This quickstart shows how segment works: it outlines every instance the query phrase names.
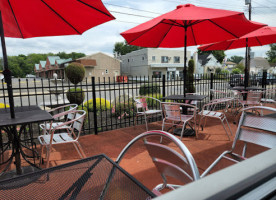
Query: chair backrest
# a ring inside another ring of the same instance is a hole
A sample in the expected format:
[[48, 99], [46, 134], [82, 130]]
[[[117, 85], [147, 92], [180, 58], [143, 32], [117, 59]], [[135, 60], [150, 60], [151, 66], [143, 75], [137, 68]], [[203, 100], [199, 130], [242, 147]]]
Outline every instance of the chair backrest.
[[[78, 106], [77, 104], [65, 104], [67, 105], [60, 106], [52, 109], [48, 111], [49, 113], [53, 115], [53, 116], [58, 114], [61, 113], [67, 112], [72, 110], [76, 110]], [[60, 117], [54, 119], [59, 120], [60, 120], [64, 118], [65, 117], [66, 117], [66, 119], [67, 121], [73, 119], [74, 117], [75, 116], [70, 113], [69, 112], [67, 116], [64, 116], [63, 115]]]
[[141, 98], [136, 98], [134, 99], [136, 103], [137, 112], [140, 112], [142, 108], [142, 111], [147, 111], [148, 109], [148, 107], [147, 102], [145, 97]]
[[55, 131], [59, 130], [59, 128], [64, 126], [67, 125], [73, 127], [69, 130], [72, 131], [67, 133], [72, 134], [74, 135], [76, 140], [78, 139], [82, 130], [82, 128], [86, 114], [87, 113], [83, 110], [71, 110], [66, 112], [58, 114], [52, 117], [59, 117], [64, 116], [69, 114], [73, 114], [74, 118], [74, 119], [61, 123], [50, 131], [53, 135], [55, 132]]
[[181, 116], [180, 105], [178, 104], [168, 103], [164, 103], [163, 105], [162, 103], [164, 115], [164, 118], [180, 120], [181, 122]]
[[260, 102], [262, 97], [263, 92], [261, 91], [249, 91], [247, 94], [247, 101], [249, 101]]
[[[275, 108], [260, 106], [255, 106], [253, 107], [249, 107], [242, 110], [242, 114], [240, 118], [239, 124], [237, 129], [235, 138], [232, 147], [234, 151], [237, 141], [242, 141], [246, 143], [252, 143], [269, 148], [273, 148], [276, 147], [276, 110]], [[251, 112], [247, 113], [246, 111], [251, 111], [253, 110], [267, 113], [264, 115], [259, 114], [255, 114]], [[245, 152], [246, 148], [245, 147], [243, 154], [245, 154]]]
[[212, 97], [212, 99], [218, 99], [227, 97], [227, 93], [220, 90], [210, 89], [210, 94]]
[[[127, 144], [124, 148], [119, 155], [115, 161], [119, 164], [125, 154], [130, 148], [134, 144], [140, 139], [144, 139], [144, 143], [154, 163], [161, 175], [165, 184], [167, 176], [173, 177], [184, 183], [197, 180], [200, 178], [198, 169], [193, 157], [190, 152], [187, 148], [178, 138], [167, 132], [163, 131], [159, 131], [149, 131], [141, 134], [136, 137]], [[180, 150], [181, 154], [169, 147], [162, 144], [147, 141], [153, 136], [158, 136], [158, 138], [163, 137], [169, 139], [169, 141], [174, 143], [179, 150]]]

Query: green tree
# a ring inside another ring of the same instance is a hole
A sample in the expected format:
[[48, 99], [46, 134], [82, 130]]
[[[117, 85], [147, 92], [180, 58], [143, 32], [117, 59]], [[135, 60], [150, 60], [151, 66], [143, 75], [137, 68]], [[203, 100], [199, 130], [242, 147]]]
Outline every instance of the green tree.
[[124, 55], [133, 51], [140, 50], [138, 49], [143, 49], [144, 47], [135, 46], [127, 44], [127, 42], [126, 41], [122, 42], [116, 42], [114, 46], [113, 52], [114, 56], [119, 55], [117, 56]]
[[270, 50], [266, 52], [267, 58], [270, 63], [275, 63], [276, 61], [276, 43], [272, 43], [274, 44], [270, 44]]
[[216, 75], [217, 74], [221, 73], [222, 69], [219, 67], [218, 66], [215, 70]]
[[241, 56], [231, 56], [230, 59], [227, 60], [235, 63], [238, 64], [240, 63], [240, 61], [244, 58]]
[[198, 51], [198, 55], [211, 54], [213, 54], [216, 59], [221, 63], [223, 62], [223, 60], [225, 57], [226, 56], [224, 51], [223, 50], [211, 51], [201, 51], [199, 48]]

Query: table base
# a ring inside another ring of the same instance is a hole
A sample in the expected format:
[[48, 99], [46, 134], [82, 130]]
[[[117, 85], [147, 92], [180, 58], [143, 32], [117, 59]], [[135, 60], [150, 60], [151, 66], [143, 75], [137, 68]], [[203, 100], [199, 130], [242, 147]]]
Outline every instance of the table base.
[[[183, 137], [193, 136], [197, 135], [195, 133], [195, 130], [194, 129], [186, 128], [185, 129], [183, 135]], [[173, 130], [173, 134], [176, 135], [181, 136], [181, 134], [182, 128], [177, 128]]]

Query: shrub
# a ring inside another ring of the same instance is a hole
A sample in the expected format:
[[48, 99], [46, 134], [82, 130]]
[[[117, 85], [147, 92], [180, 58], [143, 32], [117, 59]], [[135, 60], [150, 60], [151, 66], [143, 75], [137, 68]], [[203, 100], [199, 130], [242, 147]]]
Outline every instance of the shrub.
[[70, 81], [71, 83], [76, 84], [77, 84], [82, 81], [85, 75], [85, 69], [83, 65], [79, 63], [72, 63], [68, 65], [65, 69], [65, 73], [67, 77]]
[[10, 106], [8, 104], [0, 103], [0, 109], [3, 108], [9, 108]]
[[221, 69], [221, 74], [229, 74], [229, 71], [225, 69], [223, 69], [222, 71]]
[[195, 93], [194, 78], [194, 67], [195, 69], [194, 64], [194, 60], [192, 59], [190, 59], [188, 63], [188, 70], [186, 86], [186, 92], [189, 93]]
[[69, 89], [66, 93], [67, 98], [71, 104], [75, 104], [74, 103], [79, 105], [84, 101], [85, 95], [84, 91], [80, 88], [73, 88]]
[[131, 117], [134, 115], [135, 111], [134, 106], [134, 102], [132, 101], [128, 102], [122, 103], [115, 103], [117, 104], [112, 107], [112, 115], [116, 116], [117, 117], [119, 118], [117, 119], [121, 119]]
[[144, 84], [140, 86], [139, 94], [142, 95], [157, 93], [160, 93], [160, 88], [159, 84], [155, 83], [147, 83], [149, 84]]
[[[111, 103], [107, 100], [103, 98], [96, 98], [96, 108], [97, 112], [101, 111], [105, 111], [111, 109]], [[87, 101], [82, 105], [87, 108], [89, 112], [90, 111], [93, 112], [93, 99], [91, 99]]]
[[132, 97], [130, 95], [126, 94], [118, 96], [112, 101], [112, 106], [113, 106], [118, 103], [127, 103], [133, 101]]
[[236, 68], [232, 70], [232, 74], [241, 74], [241, 70], [237, 68]]
[[222, 69], [219, 67], [218, 66], [215, 70], [216, 75], [217, 74], [222, 73]]

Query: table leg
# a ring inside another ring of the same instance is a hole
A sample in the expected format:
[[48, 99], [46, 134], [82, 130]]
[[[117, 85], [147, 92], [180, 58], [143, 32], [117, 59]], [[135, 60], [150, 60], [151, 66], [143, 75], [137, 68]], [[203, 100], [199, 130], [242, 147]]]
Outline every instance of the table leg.
[[20, 141], [19, 136], [16, 129], [16, 126], [13, 126], [12, 129], [12, 133], [14, 138], [13, 142], [13, 146], [15, 154], [14, 157], [15, 157], [16, 173], [19, 175], [23, 174], [22, 173], [21, 165], [20, 150]]

